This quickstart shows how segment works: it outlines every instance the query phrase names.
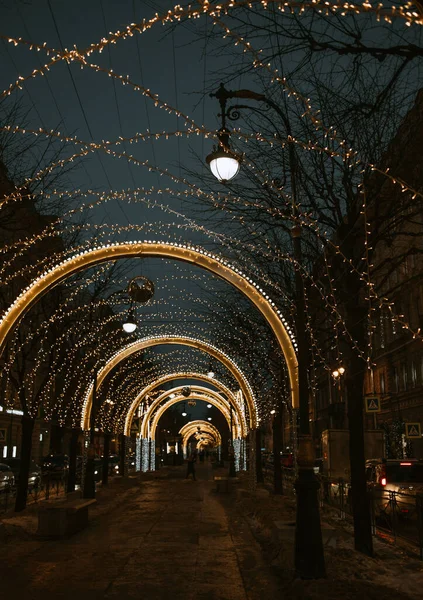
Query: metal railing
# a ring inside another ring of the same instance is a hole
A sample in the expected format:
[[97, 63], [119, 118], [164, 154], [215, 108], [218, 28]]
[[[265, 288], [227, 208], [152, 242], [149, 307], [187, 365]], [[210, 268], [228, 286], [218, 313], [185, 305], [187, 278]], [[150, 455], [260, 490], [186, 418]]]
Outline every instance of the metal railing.
[[[67, 473], [53, 474], [46, 473], [42, 475], [37, 483], [28, 487], [27, 501], [27, 505], [29, 505], [43, 501], [65, 496], [67, 491]], [[0, 513], [4, 513], [13, 508], [16, 497], [16, 486], [12, 486], [0, 492]]]
[[[393, 540], [402, 539], [410, 543], [418, 548], [420, 558], [423, 560], [423, 494], [413, 494], [409, 492], [398, 492], [376, 487], [368, 487], [368, 500], [370, 504], [372, 523], [372, 531], [375, 536], [377, 532], [389, 535]], [[351, 495], [351, 489], [348, 481], [341, 479], [335, 480], [319, 475], [321, 483], [319, 494], [321, 506], [328, 505], [338, 510], [340, 519], [350, 520], [352, 516]], [[295, 478], [294, 469], [282, 468], [282, 480], [284, 494], [295, 494], [294, 482]], [[263, 469], [266, 482], [273, 484], [273, 465], [267, 464]]]

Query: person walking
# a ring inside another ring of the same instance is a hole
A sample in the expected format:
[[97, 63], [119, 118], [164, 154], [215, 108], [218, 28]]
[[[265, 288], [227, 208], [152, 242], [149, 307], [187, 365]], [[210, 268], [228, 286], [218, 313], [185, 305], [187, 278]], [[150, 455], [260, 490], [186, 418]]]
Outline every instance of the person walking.
[[194, 482], [195, 480], [196, 482], [195, 467], [196, 458], [194, 453], [191, 453], [188, 459], [187, 464], [187, 473], [186, 478], [189, 478], [189, 475], [192, 474]]

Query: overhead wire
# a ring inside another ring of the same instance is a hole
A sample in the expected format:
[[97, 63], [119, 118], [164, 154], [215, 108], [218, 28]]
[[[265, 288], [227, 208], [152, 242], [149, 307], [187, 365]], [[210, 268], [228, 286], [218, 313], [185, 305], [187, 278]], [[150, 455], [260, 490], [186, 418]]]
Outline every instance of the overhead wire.
[[[50, 84], [48, 73], [45, 73], [43, 78], [45, 81], [54, 103], [56, 110], [65, 129], [67, 129], [65, 118], [62, 113], [58, 104], [56, 97], [52, 88]], [[32, 39], [32, 37], [23, 14], [20, 9], [18, 5], [16, 5], [16, 8], [22, 23], [24, 29], [28, 39]], [[92, 178], [83, 161], [81, 161], [82, 167], [86, 174], [90, 185], [92, 183]], [[36, 59], [39, 67], [42, 67], [42, 63], [39, 57], [39, 53], [35, 53]], [[77, 152], [77, 146], [73, 143], [74, 151]], [[40, 116], [40, 121], [43, 122]], [[37, 115], [39, 116], [38, 110]]]
[[[67, 61], [65, 61], [66, 66], [81, 110], [91, 141], [94, 141], [94, 137], [90, 126], [87, 117], [76, 83], [69, 65]], [[62, 52], [64, 52], [64, 48], [61, 37], [58, 27], [56, 19], [52, 8], [50, 0], [47, 0], [48, 7], [51, 15]], [[101, 167], [110, 190], [112, 189], [112, 185], [105, 167], [100, 154], [97, 154]], [[129, 218], [122, 206], [118, 202], [118, 206], [121, 211], [129, 224], [130, 222]], [[110, 215], [106, 208], [104, 210], [110, 219]]]
[[[114, 92], [114, 96], [120, 134], [122, 138], [124, 137], [122, 123], [121, 114], [118, 101], [116, 85], [116, 80], [113, 78], [111, 78]], [[131, 167], [131, 163], [127, 162], [127, 166], [134, 190], [137, 187]], [[104, 27], [107, 32], [107, 27], [103, 3], [103, 0], [100, 0], [100, 5]], [[112, 70], [112, 66], [111, 49], [109, 44], [106, 50], [108, 50], [109, 66], [109, 70]], [[126, 143], [123, 141], [123, 147], [126, 153], [127, 153]]]
[[[139, 68], [140, 72], [140, 78], [142, 87], [145, 87], [144, 82], [144, 77], [141, 56], [139, 41], [138, 37], [139, 36], [135, 35], [135, 39], [137, 51], [137, 55]], [[147, 121], [148, 129], [151, 133], [151, 125], [149, 109], [149, 105], [146, 96], [144, 96], [144, 100], [146, 116]], [[154, 165], [157, 165], [157, 161], [155, 152], [155, 148], [153, 138], [150, 138], [150, 141]], [[135, 0], [133, 0], [133, 14], [134, 22], [137, 21], [135, 5]], [[159, 175], [157, 171], [156, 171], [157, 184], [160, 188], [160, 184]]]

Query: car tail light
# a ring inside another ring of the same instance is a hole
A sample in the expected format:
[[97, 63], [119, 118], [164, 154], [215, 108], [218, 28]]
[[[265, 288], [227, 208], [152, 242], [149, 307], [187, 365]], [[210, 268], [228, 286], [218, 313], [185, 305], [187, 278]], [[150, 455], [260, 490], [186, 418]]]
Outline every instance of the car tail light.
[[387, 481], [386, 477], [381, 477], [380, 479], [380, 483], [382, 486], [386, 486], [387, 485]]

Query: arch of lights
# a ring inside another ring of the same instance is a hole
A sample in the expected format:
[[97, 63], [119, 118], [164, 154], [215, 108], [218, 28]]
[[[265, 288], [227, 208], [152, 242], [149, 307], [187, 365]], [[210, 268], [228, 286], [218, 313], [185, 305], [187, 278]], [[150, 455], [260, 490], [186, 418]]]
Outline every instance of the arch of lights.
[[179, 433], [182, 437], [182, 445], [184, 457], [188, 456], [187, 455], [187, 448], [188, 442], [191, 436], [199, 434], [199, 428], [201, 433], [205, 432], [209, 434], [213, 439], [216, 447], [221, 446], [222, 442], [221, 435], [218, 429], [214, 425], [207, 421], [201, 420], [197, 420], [195, 421], [191, 421], [186, 424], [180, 429]]
[[[157, 335], [155, 336], [147, 336], [128, 345], [114, 354], [105, 365], [97, 374], [97, 388], [99, 389], [105, 378], [120, 362], [132, 354], [146, 348], [158, 345], [186, 345], [203, 351], [217, 359], [220, 362], [229, 370], [236, 380], [246, 401], [249, 410], [250, 428], [255, 429], [258, 423], [257, 409], [254, 394], [250, 385], [244, 374], [238, 366], [228, 355], [217, 348], [213, 345], [197, 338], [186, 336], [175, 336]], [[93, 383], [90, 383], [84, 398], [81, 420], [81, 428], [87, 431], [90, 427], [90, 419], [92, 404]]]
[[[235, 287], [247, 297], [263, 315], [276, 337], [285, 359], [287, 366], [291, 390], [291, 399], [293, 407], [297, 408], [299, 404], [298, 377], [298, 366], [293, 333], [281, 312], [263, 289], [249, 277], [223, 258], [191, 245], [168, 242], [144, 241], [135, 241], [122, 243], [113, 243], [80, 252], [49, 269], [37, 278], [20, 294], [6, 311], [0, 321], [0, 356], [4, 349], [7, 337], [16, 327], [19, 321], [30, 308], [45, 294], [61, 282], [79, 272], [108, 261], [134, 257], [156, 257], [178, 260], [192, 264], [211, 272]], [[250, 403], [252, 397], [243, 390], [249, 406], [251, 427], [257, 427], [257, 410], [254, 402]], [[84, 402], [83, 417], [90, 414], [91, 403]], [[87, 419], [83, 418], [83, 428], [87, 430]]]
[[[155, 456], [156, 450], [155, 435], [159, 420], [166, 410], [178, 402], [186, 401], [186, 397], [182, 395], [178, 395], [159, 407], [154, 416], [149, 433], [147, 430], [147, 437], [138, 437], [136, 441], [136, 467], [138, 471], [141, 468], [143, 472], [155, 469]], [[235, 450], [235, 470], [246, 469], [246, 448], [245, 439], [241, 437], [241, 429], [237, 420], [236, 412], [234, 412], [235, 420], [233, 431], [233, 438], [232, 442]], [[216, 392], [210, 394], [210, 390], [205, 388], [208, 394], [203, 395], [198, 392], [192, 393], [190, 397], [196, 400], [203, 401], [211, 404], [221, 411], [230, 427], [230, 405]], [[172, 392], [166, 392], [167, 395]]]
[[[221, 382], [215, 378], [211, 378], [205, 374], [187, 371], [169, 374], [160, 377], [144, 388], [131, 404], [125, 422], [125, 435], [130, 435], [132, 421], [137, 409], [144, 400], [153, 390], [170, 381], [191, 379], [195, 379], [206, 383], [210, 383], [220, 391], [227, 395], [230, 402], [236, 409], [236, 405], [237, 401], [236, 396], [230, 389]], [[244, 407], [240, 405], [241, 411], [243, 426], [246, 428], [246, 424], [244, 411]]]
[[[153, 441], [155, 440], [155, 434], [158, 422], [161, 417], [166, 410], [176, 403], [181, 402], [186, 402], [187, 398], [182, 393], [183, 386], [165, 392], [158, 398], [155, 401], [144, 415], [140, 431], [141, 438], [148, 438]], [[194, 400], [203, 401], [211, 404], [220, 410], [224, 414], [229, 426], [230, 424], [231, 404], [216, 392], [200, 386], [191, 386], [191, 393], [190, 397]], [[235, 409], [233, 412], [233, 438], [244, 437], [248, 432], [243, 428], [240, 416], [240, 411]], [[169, 398], [169, 394], [175, 394], [173, 398]]]
[[[132, 421], [137, 409], [147, 396], [156, 388], [170, 381], [191, 379], [195, 379], [203, 382], [210, 383], [220, 391], [227, 395], [229, 401], [236, 411], [239, 405], [240, 411], [240, 417], [244, 430], [247, 431], [247, 425], [245, 419], [244, 406], [238, 404], [235, 394], [226, 386], [215, 378], [211, 378], [201, 373], [187, 372], [179, 372], [165, 375], [157, 379], [142, 390], [132, 403], [128, 411], [125, 423], [125, 427], [124, 434], [130, 436]], [[167, 394], [168, 396], [173, 391], [168, 391]]]

